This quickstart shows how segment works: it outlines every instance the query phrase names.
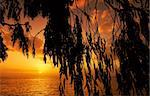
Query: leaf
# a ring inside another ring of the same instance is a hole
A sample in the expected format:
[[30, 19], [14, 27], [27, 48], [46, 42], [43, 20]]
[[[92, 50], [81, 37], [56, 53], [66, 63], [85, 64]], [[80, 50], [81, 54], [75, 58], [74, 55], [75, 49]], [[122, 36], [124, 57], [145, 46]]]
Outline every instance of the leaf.
[[8, 49], [4, 43], [3, 44], [3, 39], [1, 35], [1, 32], [0, 35], [0, 62], [2, 59], [2, 61], [6, 60], [6, 59], [8, 56], [7, 52], [6, 52]]
[[26, 22], [25, 24], [26, 32], [29, 32], [31, 28], [31, 25], [29, 25], [29, 22]]

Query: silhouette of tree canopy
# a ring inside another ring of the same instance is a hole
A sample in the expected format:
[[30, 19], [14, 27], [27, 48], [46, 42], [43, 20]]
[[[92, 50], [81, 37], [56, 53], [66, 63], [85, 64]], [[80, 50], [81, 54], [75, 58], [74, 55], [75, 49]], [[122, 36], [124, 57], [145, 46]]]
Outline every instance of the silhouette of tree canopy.
[[[12, 33], [11, 40], [14, 46], [16, 41], [19, 40], [19, 46], [22, 50], [22, 52], [28, 56], [29, 48], [30, 44], [27, 36], [25, 36], [25, 32], [30, 32], [31, 26], [29, 21], [23, 24], [20, 23], [20, 16], [23, 14], [24, 17], [29, 17], [33, 19], [39, 15], [43, 17], [48, 19], [47, 25], [43, 28], [45, 41], [44, 43], [43, 54], [44, 54], [43, 59], [46, 64], [47, 57], [51, 57], [53, 61], [54, 66], [60, 65], [60, 80], [61, 78], [59, 89], [61, 95], [65, 95], [65, 84], [66, 80], [70, 80], [71, 85], [74, 84], [74, 96], [84, 96], [87, 91], [89, 96], [110, 95], [115, 95], [112, 91], [112, 86], [113, 78], [112, 73], [115, 73], [116, 83], [118, 86], [118, 90], [120, 95], [149, 95], [149, 30], [149, 0], [103, 0], [106, 7], [113, 10], [113, 15], [114, 25], [117, 23], [121, 26], [117, 29], [113, 25], [112, 36], [112, 41], [109, 55], [106, 49], [106, 44], [107, 42], [104, 37], [103, 39], [98, 31], [98, 29], [92, 36], [92, 32], [86, 32], [87, 43], [83, 43], [82, 28], [83, 30], [82, 19], [79, 14], [72, 11], [70, 8], [74, 2], [75, 4], [77, 0], [11, 0], [0, 0], [0, 26], [9, 26]], [[0, 33], [0, 58], [3, 62], [7, 57], [7, 48], [3, 41], [2, 35]], [[82, 15], [84, 15], [88, 23], [91, 22], [89, 13], [85, 10], [80, 9], [76, 4], [77, 8]], [[114, 63], [116, 56], [119, 61], [120, 70], [115, 70]], [[91, 63], [93, 54], [95, 55], [98, 63], [99, 64]], [[14, 24], [9, 24], [5, 21], [6, 17], [8, 19], [14, 19]], [[33, 39], [32, 50], [33, 56], [36, 55], [36, 50], [34, 46], [34, 41]], [[70, 20], [71, 15], [73, 17], [74, 25], [71, 27]], [[99, 0], [94, 0], [95, 4], [95, 10], [97, 10], [97, 4]], [[86, 64], [83, 63], [85, 59]], [[38, 32], [36, 36], [40, 33]], [[89, 0], [86, 1], [89, 2]]]
[[[127, 0], [106, 0], [105, 2], [112, 8], [116, 11], [119, 18], [121, 25], [119, 38], [115, 38], [114, 46], [114, 50], [120, 62], [120, 66], [121, 70], [120, 73], [117, 73], [118, 77], [120, 74], [120, 77], [118, 78], [120, 89], [121, 93], [126, 95], [130, 95], [130, 90], [134, 88], [135, 88], [134, 91], [135, 91], [137, 95], [143, 95], [143, 89], [148, 91], [145, 92], [148, 92], [149, 88], [148, 81], [149, 83], [149, 75], [148, 77], [149, 71], [149, 26], [148, 28], [149, 20], [149, 7], [148, 0], [133, 0], [133, 3], [131, 3]], [[138, 21], [135, 19], [139, 19]], [[140, 37], [144, 36], [143, 37], [143, 38]]]

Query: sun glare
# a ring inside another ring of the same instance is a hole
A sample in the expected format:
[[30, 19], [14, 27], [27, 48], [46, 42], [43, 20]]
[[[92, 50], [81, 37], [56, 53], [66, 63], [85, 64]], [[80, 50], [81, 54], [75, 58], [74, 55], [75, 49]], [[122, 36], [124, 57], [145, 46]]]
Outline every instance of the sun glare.
[[40, 71], [37, 73], [41, 74], [44, 72]]
[[34, 62], [36, 66], [37, 72], [37, 73], [42, 74], [47, 74], [52, 73], [52, 74], [58, 71], [60, 69], [58, 68], [54, 68], [53, 64], [51, 62], [47, 62], [46, 64], [42, 61], [44, 60], [37, 59], [36, 62]]
[[[50, 66], [50, 64], [38, 63], [37, 63], [36, 67], [37, 65], [37, 70], [39, 74], [44, 73], [45, 73], [49, 72]], [[42, 62], [42, 61], [41, 60], [41, 62]]]

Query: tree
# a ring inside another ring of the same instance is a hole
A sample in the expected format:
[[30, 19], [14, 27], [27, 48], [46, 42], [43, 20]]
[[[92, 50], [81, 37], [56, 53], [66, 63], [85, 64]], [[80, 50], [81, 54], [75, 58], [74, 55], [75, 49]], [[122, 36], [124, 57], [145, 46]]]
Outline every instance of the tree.
[[[149, 30], [148, 26], [149, 22], [148, 16], [149, 18], [148, 12], [149, 14], [149, 10], [148, 8], [149, 4], [146, 3], [148, 2], [147, 0], [139, 1], [134, 0], [130, 2], [131, 1], [126, 0], [120, 1], [122, 0], [114, 1], [106, 0], [106, 3], [115, 11], [116, 11], [120, 20], [121, 26], [121, 32], [118, 38], [116, 38], [114, 45], [114, 50], [116, 53], [118, 57], [121, 64], [120, 65], [121, 70], [119, 74], [117, 74], [121, 76], [119, 82], [120, 80], [119, 86], [122, 88], [120, 89], [123, 95], [124, 94], [129, 95], [131, 89], [135, 88], [134, 92], [135, 91], [137, 95], [143, 95], [143, 89], [148, 90], [145, 92], [148, 92], [149, 86], [148, 87], [149, 78], [148, 73], [149, 75], [149, 68], [148, 70], [149, 62], [149, 52], [148, 54], [149, 48]], [[145, 38], [140, 38], [143, 36]], [[136, 19], [138, 19], [139, 18], [138, 22]]]
[[[29, 40], [27, 36], [24, 35], [25, 31], [29, 32], [31, 27], [29, 22], [22, 24], [19, 22], [22, 11], [25, 18], [27, 16], [33, 19], [40, 14], [43, 18], [47, 17], [48, 19], [47, 25], [43, 28], [45, 40], [43, 51], [44, 57], [43, 59], [46, 64], [47, 57], [53, 58], [53, 62], [54, 66], [58, 66], [60, 63], [60, 78], [61, 78], [59, 90], [60, 90], [60, 95], [64, 95], [65, 84], [65, 80], [71, 78], [70, 82], [74, 85], [74, 94], [78, 96], [79, 95], [85, 95], [85, 92], [88, 92], [89, 96], [93, 94], [95, 96], [102, 94], [103, 95], [113, 95], [111, 88], [111, 84], [112, 80], [111, 72], [115, 71], [116, 75], [118, 86], [118, 91], [120, 91], [122, 95], [131, 95], [131, 93], [138, 95], [148, 95], [149, 87], [149, 68], [149, 53], [148, 55], [149, 48], [149, 30], [148, 26], [149, 22], [149, 15], [148, 17], [149, 9], [148, 10], [149, 5], [148, 0], [130, 0], [104, 0], [103, 4], [114, 11], [113, 15], [114, 25], [117, 23], [120, 24], [119, 31], [114, 27], [112, 31], [112, 40], [111, 51], [108, 55], [106, 48], [106, 40], [101, 37], [96, 26], [96, 31], [94, 34], [90, 31], [86, 33], [87, 42], [83, 43], [82, 31], [83, 25], [82, 19], [79, 14], [70, 9], [70, 6], [75, 3], [78, 10], [81, 14], [85, 16], [88, 24], [91, 22], [90, 16], [86, 10], [83, 10], [78, 7], [75, 0], [24, 0], [21, 1], [17, 0], [0, 0], [0, 24], [3, 26], [8, 25], [12, 31], [11, 40], [14, 46], [16, 40], [19, 40], [19, 47], [22, 48], [22, 52], [28, 56]], [[7, 56], [7, 50], [6, 46], [3, 42], [2, 36], [0, 36], [0, 59], [5, 60]], [[116, 71], [113, 65], [114, 61], [114, 57], [118, 57], [120, 65], [120, 71]], [[90, 67], [92, 66], [91, 62], [93, 54], [96, 56], [98, 64], [93, 64], [94, 68]], [[15, 20], [14, 24], [8, 24], [5, 20], [6, 16], [8, 19], [12, 18]], [[34, 39], [33, 41], [32, 47], [33, 51], [33, 55], [36, 55], [36, 50], [34, 46]], [[99, 0], [95, 0], [94, 8], [97, 12], [97, 3], [99, 3]], [[74, 24], [72, 28], [70, 21], [71, 16], [73, 18]], [[84, 59], [86, 62], [87, 70], [84, 66]], [[98, 87], [103, 85], [104, 86], [102, 89]], [[99, 91], [104, 90], [104, 94]], [[120, 22], [116, 22], [118, 18]], [[26, 30], [23, 29], [23, 25], [24, 26]], [[118, 36], [114, 34], [120, 34]], [[84, 87], [84, 81], [86, 82]], [[101, 81], [102, 85], [99, 84]], [[36, 36], [39, 34], [38, 32]]]

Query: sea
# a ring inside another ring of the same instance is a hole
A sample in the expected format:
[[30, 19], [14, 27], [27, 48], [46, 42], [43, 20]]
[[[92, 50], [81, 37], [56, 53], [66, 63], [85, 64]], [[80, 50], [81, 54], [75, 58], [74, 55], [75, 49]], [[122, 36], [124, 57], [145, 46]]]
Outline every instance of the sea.
[[[60, 82], [59, 78], [54, 77], [48, 78], [33, 78], [35, 79], [27, 78], [0, 78], [0, 96], [60, 96], [59, 90], [59, 86]], [[65, 92], [66, 94], [66, 96], [72, 96], [72, 94], [70, 90], [72, 89], [70, 88], [69, 88], [65, 90], [69, 90]]]

